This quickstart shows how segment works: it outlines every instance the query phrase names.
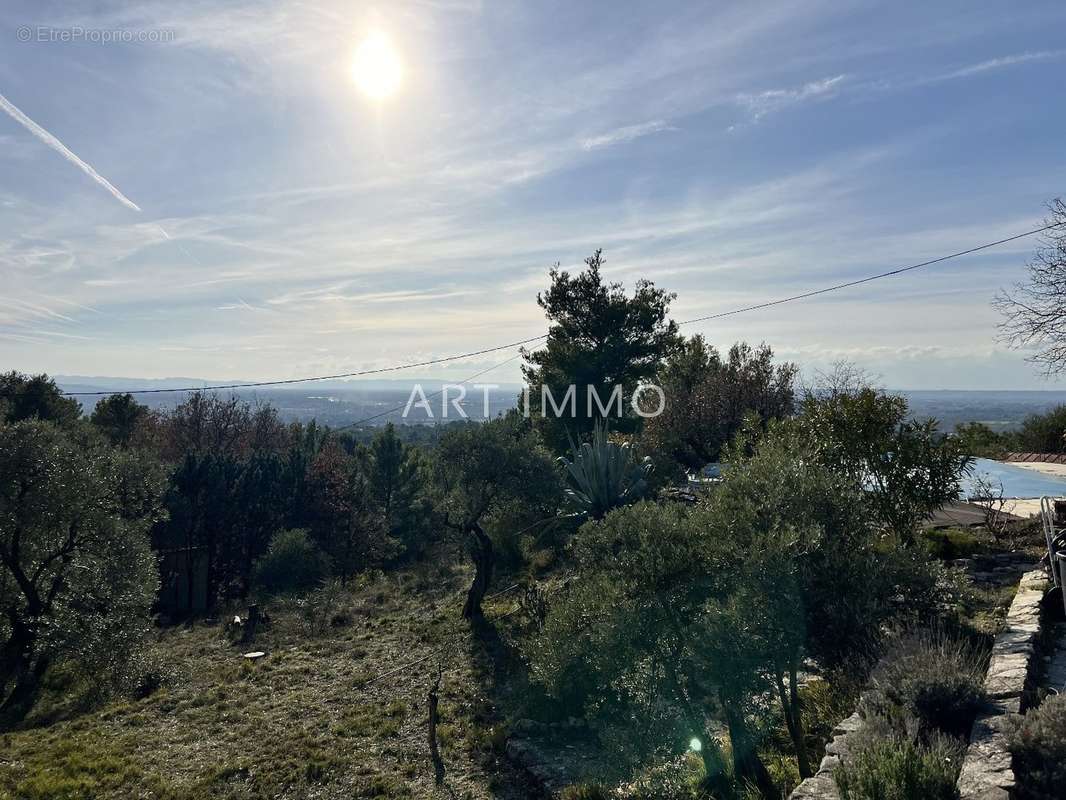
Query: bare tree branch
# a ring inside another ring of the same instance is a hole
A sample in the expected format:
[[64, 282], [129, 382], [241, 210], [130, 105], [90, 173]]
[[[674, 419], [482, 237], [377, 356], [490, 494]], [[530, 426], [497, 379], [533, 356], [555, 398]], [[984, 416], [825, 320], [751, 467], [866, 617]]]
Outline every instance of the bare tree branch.
[[1046, 224], [1056, 226], [1043, 235], [1041, 243], [1028, 266], [1029, 277], [1026, 282], [1016, 284], [1009, 290], [1001, 290], [993, 300], [993, 306], [1004, 316], [1000, 326], [1000, 339], [1013, 348], [1034, 350], [1026, 359], [1040, 366], [1043, 372], [1049, 376], [1066, 371], [1066, 205], [1060, 197], [1048, 203], [1049, 216], [1045, 220]]

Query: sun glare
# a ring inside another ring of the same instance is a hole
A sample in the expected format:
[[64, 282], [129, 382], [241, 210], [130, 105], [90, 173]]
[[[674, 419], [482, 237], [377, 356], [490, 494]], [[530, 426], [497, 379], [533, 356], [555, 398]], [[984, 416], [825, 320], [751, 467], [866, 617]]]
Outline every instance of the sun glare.
[[403, 75], [403, 67], [400, 55], [388, 37], [380, 32], [373, 32], [356, 49], [352, 64], [352, 75], [357, 85], [364, 94], [375, 100], [383, 100], [396, 93], [400, 86]]

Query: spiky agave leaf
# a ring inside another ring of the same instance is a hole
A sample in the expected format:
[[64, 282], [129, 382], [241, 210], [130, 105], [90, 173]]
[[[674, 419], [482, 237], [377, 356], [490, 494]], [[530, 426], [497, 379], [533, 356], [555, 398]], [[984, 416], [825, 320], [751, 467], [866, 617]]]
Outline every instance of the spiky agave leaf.
[[629, 443], [620, 444], [609, 441], [606, 425], [596, 424], [590, 441], [577, 446], [571, 439], [571, 458], [559, 457], [566, 471], [569, 485], [566, 491], [568, 503], [573, 511], [598, 520], [612, 509], [635, 502], [642, 498], [647, 489], [647, 476], [653, 467], [649, 458], [639, 459]]

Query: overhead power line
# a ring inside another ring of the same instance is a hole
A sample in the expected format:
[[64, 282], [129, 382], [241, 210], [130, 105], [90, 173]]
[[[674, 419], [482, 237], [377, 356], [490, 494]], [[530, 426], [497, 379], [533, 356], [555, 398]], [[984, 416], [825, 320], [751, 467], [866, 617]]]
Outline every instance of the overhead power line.
[[143, 394], [173, 393], [230, 389], [237, 389], [284, 385], [366, 376], [450, 362], [521, 346], [547, 338], [546, 334], [510, 343], [470, 352], [423, 361], [345, 373], [288, 379], [170, 388], [130, 389], [119, 391], [92, 391], [62, 392], [68, 396], [100, 396], [120, 393]]
[[[344, 373], [288, 379], [169, 388], [128, 389], [123, 391], [110, 390], [63, 392], [66, 396], [104, 396], [118, 393], [149, 394], [238, 389], [290, 385], [328, 380], [354, 378], [446, 363], [518, 347], [547, 339], [547, 333], [522, 340], [469, 352], [422, 361]], [[901, 274], [985, 250], [1037, 234], [1065, 224], [1060, 222], [1046, 225], [1021, 233], [925, 261], [854, 280], [769, 301], [681, 321], [677, 325], [686, 325], [713, 320], [780, 305], [829, 293]]]
[[683, 325], [712, 320], [783, 304], [820, 295], [897, 275], [991, 248], [1042, 232], [1066, 223], [1055, 223], [1042, 227], [926, 261], [858, 279], [787, 297], [683, 321], [677, 324]]

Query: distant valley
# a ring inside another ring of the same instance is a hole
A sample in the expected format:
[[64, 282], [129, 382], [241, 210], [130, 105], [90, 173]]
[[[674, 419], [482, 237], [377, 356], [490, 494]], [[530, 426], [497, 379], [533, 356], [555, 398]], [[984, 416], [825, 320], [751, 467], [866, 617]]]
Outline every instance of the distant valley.
[[[285, 420], [304, 421], [315, 419], [320, 423], [336, 427], [363, 421], [367, 425], [383, 425], [387, 422], [423, 425], [459, 419], [458, 411], [449, 403], [447, 417], [442, 417], [441, 379], [419, 380], [333, 381], [304, 385], [226, 390], [245, 399], [274, 405]], [[997, 430], [1008, 430], [1018, 426], [1025, 417], [1066, 403], [1066, 390], [896, 390], [907, 398], [913, 417], [937, 419], [945, 431], [962, 422], [980, 421]], [[57, 376], [57, 384], [67, 392], [126, 391], [141, 388], [161, 390], [208, 385], [221, 382], [190, 378], [176, 378], [157, 380], [75, 376]], [[515, 406], [522, 387], [517, 384], [504, 384], [488, 390], [488, 418], [494, 417]], [[485, 389], [467, 387], [467, 396], [459, 403], [469, 419], [485, 419]], [[154, 408], [171, 407], [182, 401], [187, 392], [159, 391], [155, 393], [136, 394], [138, 400]], [[402, 413], [416, 384], [421, 386], [431, 407], [432, 417], [422, 408], [413, 407], [405, 419]], [[84, 407], [90, 410], [96, 398], [80, 397]], [[456, 398], [458, 391], [451, 389], [450, 399]]]

